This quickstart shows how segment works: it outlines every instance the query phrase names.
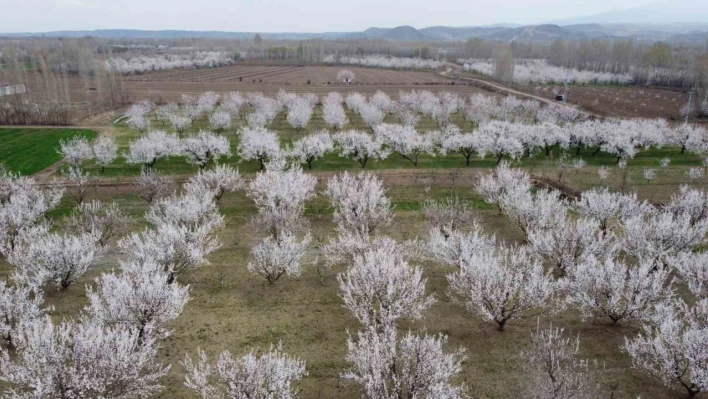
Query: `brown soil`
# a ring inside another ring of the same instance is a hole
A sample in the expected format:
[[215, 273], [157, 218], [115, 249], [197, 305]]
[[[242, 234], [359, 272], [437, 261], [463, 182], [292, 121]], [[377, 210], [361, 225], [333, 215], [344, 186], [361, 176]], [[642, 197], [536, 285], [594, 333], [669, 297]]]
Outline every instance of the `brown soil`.
[[[346, 68], [353, 70], [356, 75], [355, 83], [348, 85], [336, 81], [336, 73], [343, 67], [309, 66], [259, 66], [237, 65], [210, 69], [162, 71], [124, 77], [124, 87], [131, 93], [134, 100], [149, 99], [156, 101], [176, 101], [184, 94], [198, 94], [208, 91], [222, 93], [234, 91], [249, 92], [261, 92], [272, 95], [282, 89], [294, 92], [310, 92], [321, 95], [333, 91], [372, 94], [378, 90], [396, 95], [402, 90], [454, 91], [464, 95], [485, 91], [468, 82], [454, 82], [434, 72], [408, 71], [398, 71], [368, 68]], [[79, 77], [71, 77], [68, 82], [72, 102], [81, 102], [87, 100], [83, 82]]]
[[[605, 116], [680, 119], [680, 110], [688, 101], [688, 94], [680, 91], [659, 88], [628, 86], [573, 86], [568, 88], [568, 103], [577, 104], [590, 111]], [[526, 89], [537, 96], [553, 100], [556, 93], [562, 93], [564, 88], [557, 86], [540, 86]]]

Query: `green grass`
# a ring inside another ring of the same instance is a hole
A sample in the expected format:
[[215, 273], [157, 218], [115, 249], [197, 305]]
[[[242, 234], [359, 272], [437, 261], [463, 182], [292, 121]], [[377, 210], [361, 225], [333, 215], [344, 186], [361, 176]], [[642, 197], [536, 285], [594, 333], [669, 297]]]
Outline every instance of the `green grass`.
[[26, 175], [34, 174], [50, 166], [60, 160], [61, 156], [57, 151], [60, 140], [80, 135], [92, 139], [96, 137], [96, 132], [91, 130], [63, 129], [50, 129], [2, 128], [0, 132], [0, 161], [6, 169]]

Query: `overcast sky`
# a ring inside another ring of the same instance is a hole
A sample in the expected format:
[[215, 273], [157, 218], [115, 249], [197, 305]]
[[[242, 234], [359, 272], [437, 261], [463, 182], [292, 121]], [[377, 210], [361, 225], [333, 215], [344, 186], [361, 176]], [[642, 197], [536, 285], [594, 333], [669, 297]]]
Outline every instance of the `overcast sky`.
[[264, 32], [298, 32], [357, 31], [372, 27], [390, 27], [409, 25], [419, 28], [438, 25], [457, 26], [469, 26], [502, 23], [536, 23], [629, 8], [652, 3], [657, 0], [404, 0], [183, 0], [0, 0], [0, 32], [39, 32], [59, 30], [122, 29], [138, 29], [161, 30], [165, 29]]

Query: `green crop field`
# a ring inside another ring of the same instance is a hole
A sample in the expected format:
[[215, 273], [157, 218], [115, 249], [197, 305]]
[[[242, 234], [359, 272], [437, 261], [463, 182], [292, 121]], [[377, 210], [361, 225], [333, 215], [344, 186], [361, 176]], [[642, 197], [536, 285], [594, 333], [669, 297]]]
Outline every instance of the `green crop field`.
[[68, 139], [75, 136], [83, 136], [89, 139], [95, 138], [97, 134], [93, 130], [70, 129], [45, 129], [23, 128], [1, 128], [0, 133], [0, 162], [7, 170], [26, 175], [33, 174], [47, 168], [61, 159], [61, 155], [57, 151], [61, 139]]

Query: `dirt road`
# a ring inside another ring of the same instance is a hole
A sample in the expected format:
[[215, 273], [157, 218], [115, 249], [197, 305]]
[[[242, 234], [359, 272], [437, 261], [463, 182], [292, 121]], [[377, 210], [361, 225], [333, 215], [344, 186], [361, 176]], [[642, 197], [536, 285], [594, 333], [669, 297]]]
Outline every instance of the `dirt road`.
[[452, 73], [452, 68], [449, 68], [439, 74], [448, 78], [465, 81], [472, 82], [476, 84], [483, 89], [493, 92], [499, 92], [512, 94], [518, 97], [523, 97], [536, 100], [546, 104], [559, 105], [575, 108], [581, 113], [587, 116], [591, 116], [597, 118], [601, 118], [602, 116], [591, 112], [576, 106], [557, 102], [543, 97], [520, 91], [510, 88], [498, 83], [476, 78], [455, 76]]

